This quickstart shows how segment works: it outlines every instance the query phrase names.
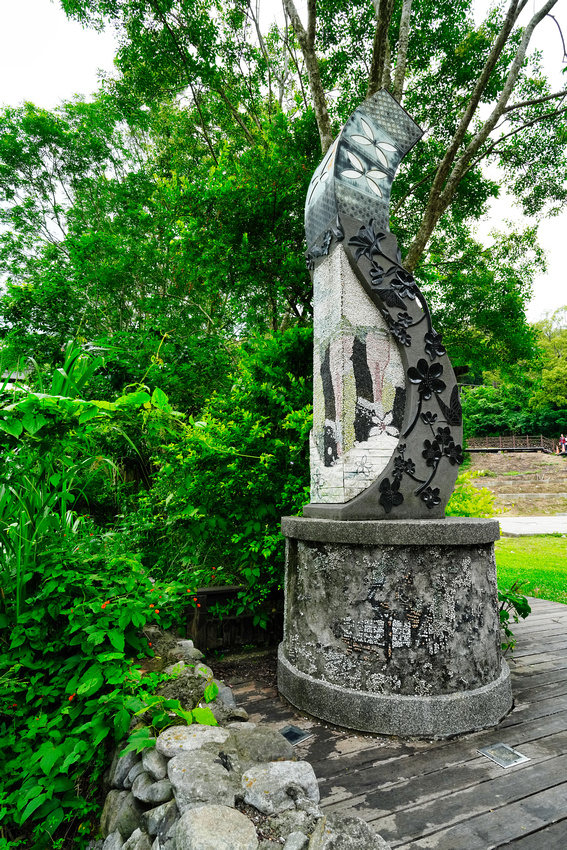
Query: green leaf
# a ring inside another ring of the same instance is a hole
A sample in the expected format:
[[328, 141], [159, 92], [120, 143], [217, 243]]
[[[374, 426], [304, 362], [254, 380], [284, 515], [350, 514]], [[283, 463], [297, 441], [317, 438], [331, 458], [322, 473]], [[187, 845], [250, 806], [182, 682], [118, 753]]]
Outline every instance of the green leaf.
[[20, 819], [20, 824], [23, 824], [27, 819], [44, 801], [48, 799], [48, 794], [44, 792], [40, 794], [28, 803]]
[[26, 413], [23, 418], [23, 426], [32, 436], [50, 421], [41, 414], [36, 414]]
[[49, 774], [54, 765], [64, 753], [64, 748], [60, 746], [54, 747], [43, 756], [40, 762], [40, 767], [46, 775]]
[[0, 429], [6, 432], [12, 436], [16, 438], [20, 436], [23, 430], [23, 424], [18, 420], [13, 419], [11, 420], [0, 420]]
[[99, 411], [97, 407], [93, 405], [93, 406], [87, 408], [82, 411], [79, 416], [79, 424], [81, 425], [89, 421], [97, 416]]
[[214, 726], [218, 725], [217, 721], [212, 712], [209, 708], [205, 707], [198, 707], [193, 709], [192, 713], [194, 721], [199, 724], [204, 725]]
[[213, 701], [216, 697], [218, 695], [219, 689], [216, 683], [212, 682], [205, 687], [204, 694], [204, 699], [206, 703]]
[[95, 668], [87, 673], [83, 678], [77, 689], [77, 695], [89, 696], [99, 690], [104, 681], [101, 671]]
[[120, 659], [124, 657], [122, 652], [105, 652], [97, 655], [97, 660], [101, 663], [105, 663], [109, 661]]
[[44, 823], [44, 829], [48, 834], [52, 835], [61, 823], [65, 815], [64, 810], [62, 806], [59, 806], [51, 812], [46, 819]]
[[125, 645], [125, 640], [123, 631], [117, 630], [110, 630], [107, 634], [110, 642], [114, 648], [123, 653]]

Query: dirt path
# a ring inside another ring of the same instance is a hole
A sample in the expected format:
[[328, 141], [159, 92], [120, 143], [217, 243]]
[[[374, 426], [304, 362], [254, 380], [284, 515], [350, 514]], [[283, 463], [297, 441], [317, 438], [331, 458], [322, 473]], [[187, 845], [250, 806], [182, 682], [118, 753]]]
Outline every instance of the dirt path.
[[502, 515], [517, 516], [550, 516], [567, 513], [567, 457], [537, 453], [487, 453], [472, 453], [472, 469], [484, 472], [483, 476], [474, 480], [475, 486], [489, 488], [497, 496], [497, 507], [502, 511]]

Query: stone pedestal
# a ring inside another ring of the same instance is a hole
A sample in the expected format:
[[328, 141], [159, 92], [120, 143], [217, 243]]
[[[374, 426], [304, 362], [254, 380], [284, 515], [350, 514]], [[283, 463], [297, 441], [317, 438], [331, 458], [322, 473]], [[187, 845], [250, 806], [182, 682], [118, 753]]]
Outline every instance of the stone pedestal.
[[508, 667], [501, 657], [494, 544], [500, 533], [496, 520], [471, 519], [350, 521], [288, 517], [282, 519], [282, 531], [286, 537], [286, 598], [284, 638], [279, 650], [278, 685], [283, 696], [299, 709], [338, 726], [385, 735], [429, 737], [445, 737], [496, 725], [513, 706]]

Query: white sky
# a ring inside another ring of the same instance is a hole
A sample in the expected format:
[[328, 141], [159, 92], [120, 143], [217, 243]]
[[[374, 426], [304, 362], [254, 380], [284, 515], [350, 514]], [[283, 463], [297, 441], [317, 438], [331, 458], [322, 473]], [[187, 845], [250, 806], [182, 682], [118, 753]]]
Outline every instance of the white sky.
[[[98, 69], [112, 73], [115, 40], [111, 29], [101, 33], [84, 29], [78, 24], [67, 19], [58, 3], [47, 0], [0, 0], [0, 104], [16, 105], [27, 99], [48, 109], [78, 93], [88, 95], [98, 87]], [[567, 304], [567, 279], [566, 268], [567, 211], [554, 219], [542, 221], [539, 231], [540, 242], [548, 254], [549, 272], [537, 280], [533, 299], [528, 310], [530, 320], [537, 320], [546, 312]], [[565, 80], [561, 75], [562, 48], [556, 25], [550, 20], [545, 20], [536, 31], [533, 44], [543, 50], [546, 69], [558, 89]], [[495, 227], [503, 229], [503, 219], [521, 220], [521, 216], [505, 196], [494, 203], [488, 218], [479, 228], [481, 238], [489, 242], [488, 232]], [[267, 14], [262, 16], [268, 22], [271, 16], [282, 17], [279, 0], [261, 0]], [[556, 12], [567, 35], [567, 15], [563, 3]], [[305, 0], [298, 0], [297, 5], [301, 12], [306, 6]], [[487, 0], [479, 0], [478, 7], [487, 8]]]

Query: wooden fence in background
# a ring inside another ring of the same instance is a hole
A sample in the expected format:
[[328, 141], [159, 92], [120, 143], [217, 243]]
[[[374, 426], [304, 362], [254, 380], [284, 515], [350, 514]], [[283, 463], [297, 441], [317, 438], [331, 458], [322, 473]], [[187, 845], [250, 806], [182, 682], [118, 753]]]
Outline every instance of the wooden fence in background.
[[492, 436], [466, 439], [466, 450], [475, 452], [486, 451], [542, 451], [546, 453], [555, 453], [558, 444], [557, 440], [552, 439], [539, 435], [507, 435], [503, 436]]

